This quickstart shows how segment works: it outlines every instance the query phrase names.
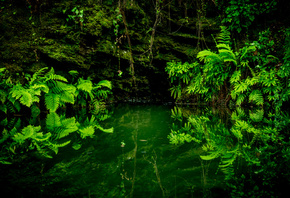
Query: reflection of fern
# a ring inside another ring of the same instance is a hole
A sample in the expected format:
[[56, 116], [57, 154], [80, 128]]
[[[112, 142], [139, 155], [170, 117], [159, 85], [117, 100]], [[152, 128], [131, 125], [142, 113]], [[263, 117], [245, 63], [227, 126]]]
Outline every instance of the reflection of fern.
[[68, 118], [64, 119], [64, 117], [59, 117], [55, 112], [51, 112], [51, 113], [47, 115], [46, 122], [47, 129], [51, 132], [53, 136], [52, 136], [54, 140], [58, 140], [67, 136], [71, 133], [72, 133], [78, 130], [78, 123], [77, 123], [75, 118]]

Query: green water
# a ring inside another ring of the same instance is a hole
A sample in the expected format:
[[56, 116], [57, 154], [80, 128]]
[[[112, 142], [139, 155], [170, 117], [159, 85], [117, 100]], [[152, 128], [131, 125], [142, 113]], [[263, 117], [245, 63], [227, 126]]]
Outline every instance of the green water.
[[[200, 159], [201, 148], [192, 144], [186, 144], [177, 146], [169, 144], [168, 136], [170, 132], [172, 124], [171, 112], [172, 106], [160, 105], [133, 105], [122, 104], [109, 108], [111, 117], [101, 123], [104, 128], [114, 127], [114, 134], [98, 132], [94, 138], [83, 139], [81, 149], [75, 150], [68, 146], [61, 148], [58, 154], [53, 156], [53, 159], [39, 158], [27, 155], [17, 163], [17, 161], [11, 165], [1, 165], [1, 189], [3, 194], [8, 193], [10, 197], [224, 197], [224, 175], [217, 171], [218, 161], [204, 161]], [[194, 110], [186, 109], [189, 113]]]

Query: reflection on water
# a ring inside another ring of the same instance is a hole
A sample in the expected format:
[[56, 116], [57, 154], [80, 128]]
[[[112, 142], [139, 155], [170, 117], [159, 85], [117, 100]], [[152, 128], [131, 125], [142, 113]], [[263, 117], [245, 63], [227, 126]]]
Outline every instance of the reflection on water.
[[121, 104], [110, 109], [112, 116], [100, 124], [105, 130], [114, 126], [114, 133], [99, 133], [92, 138], [82, 139], [82, 146], [76, 150], [69, 146], [60, 148], [57, 155], [53, 155], [53, 159], [41, 158], [26, 154], [10, 165], [1, 165], [1, 186], [3, 194], [8, 193], [10, 197], [129, 197], [200, 197], [204, 196], [212, 197], [223, 187], [223, 174], [215, 174], [216, 170], [210, 167], [216, 167], [216, 162], [202, 161], [199, 156], [201, 149], [196, 146], [188, 145], [176, 146], [169, 144], [167, 137], [171, 129], [171, 107], [159, 105], [125, 105]]
[[[66, 137], [70, 142], [67, 146], [59, 148], [57, 154], [53, 154], [51, 159], [41, 157], [36, 153], [24, 153], [13, 160], [13, 164], [1, 165], [1, 189], [3, 194], [9, 193], [9, 197], [231, 197], [242, 197], [246, 195], [257, 195], [262, 186], [254, 183], [262, 178], [264, 187], [270, 186], [272, 179], [281, 175], [270, 171], [271, 168], [282, 168], [282, 165], [278, 165], [278, 158], [283, 157], [287, 159], [288, 147], [281, 147], [282, 156], [276, 152], [274, 143], [287, 145], [280, 138], [274, 125], [271, 129], [266, 127], [264, 131], [258, 127], [266, 126], [260, 122], [265, 118], [269, 119], [262, 110], [248, 113], [238, 110], [233, 112], [206, 108], [179, 108], [162, 105], [133, 105], [121, 104], [114, 107], [109, 108], [110, 116], [107, 112], [102, 115], [92, 117], [83, 113], [75, 117], [74, 126], [69, 127], [67, 117], [52, 115], [62, 121], [61, 128], [70, 129], [74, 127], [86, 132], [89, 135], [82, 139], [74, 137], [72, 133]], [[113, 127], [115, 132], [109, 133], [95, 132], [95, 136], [90, 135], [93, 124], [106, 132]], [[226, 166], [239, 169], [228, 174], [222, 169]], [[259, 138], [271, 144], [269, 147], [260, 147]], [[43, 121], [41, 126], [48, 129], [53, 124]], [[246, 194], [242, 191], [247, 188], [252, 188], [253, 192]], [[287, 167], [288, 162], [284, 161], [283, 168]], [[284, 176], [289, 176], [288, 172], [283, 172]], [[248, 158], [242, 162], [246, 153]], [[84, 135], [78, 131], [78, 137]], [[273, 154], [263, 155], [267, 152], [272, 152]], [[5, 152], [2, 144], [1, 152]], [[264, 176], [272, 174], [272, 178]], [[102, 120], [97, 122], [92, 118]], [[275, 157], [276, 161], [270, 160]], [[266, 195], [265, 191], [261, 194]]]

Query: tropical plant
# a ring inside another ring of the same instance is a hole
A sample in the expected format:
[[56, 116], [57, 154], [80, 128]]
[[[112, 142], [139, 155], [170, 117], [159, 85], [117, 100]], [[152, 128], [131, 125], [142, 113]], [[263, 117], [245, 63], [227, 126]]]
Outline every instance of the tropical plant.
[[38, 155], [49, 158], [53, 157], [52, 153], [58, 154], [60, 148], [70, 144], [76, 151], [82, 147], [81, 141], [88, 137], [93, 138], [97, 130], [107, 133], [112, 133], [114, 128], [105, 129], [99, 124], [99, 120], [93, 115], [90, 119], [86, 116], [81, 118], [75, 117], [66, 118], [65, 114], [59, 115], [55, 112], [51, 112], [47, 115], [45, 125], [37, 125], [37, 126], [29, 124], [27, 127], [23, 127], [20, 119], [13, 118], [9, 120], [6, 118], [0, 122], [4, 127], [0, 141], [1, 150], [0, 163], [5, 164], [10, 164], [29, 151], [36, 151]]
[[[52, 67], [48, 72], [46, 67], [34, 73], [32, 76], [26, 74], [25, 77], [27, 82], [23, 84], [19, 82], [14, 83], [10, 82], [10, 78], [7, 79], [4, 73], [5, 69], [1, 69], [1, 81], [0, 102], [2, 103], [1, 110], [5, 112], [9, 111], [13, 113], [21, 110], [21, 105], [34, 109], [34, 111], [39, 111], [38, 104], [44, 101], [46, 108], [51, 112], [55, 112], [60, 107], [65, 107], [67, 103], [74, 104], [79, 104], [85, 106], [91, 101], [94, 104], [101, 102], [108, 97], [112, 88], [111, 81], [103, 80], [96, 84], [95, 84], [89, 79], [85, 80], [82, 78], [78, 79], [77, 83], [73, 84], [69, 83], [67, 79], [60, 75], [56, 74]], [[79, 73], [75, 71], [70, 71], [70, 74], [75, 78]]]
[[[218, 170], [224, 172], [227, 183], [233, 194], [237, 194], [241, 191], [245, 194], [247, 190], [244, 189], [237, 192], [236, 183], [241, 174], [243, 174], [244, 179], [249, 180], [254, 178], [258, 180], [256, 184], [261, 188], [265, 187], [273, 190], [274, 186], [269, 182], [269, 178], [273, 178], [278, 175], [271, 170], [274, 168], [281, 168], [275, 160], [277, 156], [282, 155], [288, 145], [285, 139], [289, 130], [287, 129], [290, 122], [289, 116], [284, 114], [276, 115], [272, 112], [266, 114], [263, 109], [258, 108], [251, 110], [247, 114], [242, 108], [238, 108], [231, 114], [231, 119], [232, 123], [228, 126], [224, 125], [221, 119], [209, 112], [205, 115], [189, 116], [188, 121], [183, 126], [173, 125], [171, 132], [168, 136], [170, 143], [177, 145], [188, 143], [201, 147], [203, 151], [200, 155], [201, 160], [220, 160]], [[245, 171], [242, 173], [238, 169], [251, 169], [251, 176]], [[259, 182], [262, 176], [264, 183], [262, 184]], [[279, 177], [286, 177], [280, 174]]]
[[223, 23], [229, 27], [231, 31], [237, 31], [237, 33], [241, 33], [244, 29], [244, 31], [249, 29], [247, 28], [252, 24], [256, 17], [257, 16], [262, 14], [263, 13], [268, 13], [272, 10], [274, 9], [278, 2], [274, 1], [267, 1], [263, 2], [246, 0], [232, 0], [227, 3], [228, 4], [223, 7], [220, 6], [220, 9], [223, 9], [225, 15], [222, 21], [222, 23]]
[[[270, 54], [274, 50], [271, 50], [274, 43], [270, 39], [268, 30], [261, 33], [259, 41], [255, 41], [249, 44], [247, 42], [244, 47], [235, 52], [230, 45], [230, 35], [228, 30], [222, 26], [221, 32], [217, 38], [216, 46], [217, 52], [209, 50], [204, 50], [198, 53], [197, 57], [201, 63], [196, 62], [192, 64], [186, 63], [185, 64], [172, 62], [167, 63], [166, 70], [172, 82], [176, 81], [170, 90], [172, 95], [177, 99], [184, 97], [183, 95], [200, 95], [202, 100], [216, 102], [220, 104], [226, 104], [231, 98], [239, 106], [243, 104], [251, 104], [260, 106], [278, 104], [277, 107], [281, 107], [282, 103], [288, 100], [289, 91], [286, 91], [289, 85], [287, 78], [289, 75], [289, 66], [288, 61], [281, 65], [278, 58]], [[289, 37], [286, 32], [286, 43]], [[286, 57], [283, 59], [289, 61]], [[287, 56], [288, 51], [285, 56]]]

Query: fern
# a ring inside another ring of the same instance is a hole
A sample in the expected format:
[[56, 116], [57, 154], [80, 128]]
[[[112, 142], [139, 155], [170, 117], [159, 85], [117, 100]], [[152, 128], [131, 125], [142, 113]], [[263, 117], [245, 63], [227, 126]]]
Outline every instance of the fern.
[[99, 82], [93, 87], [97, 89], [105, 87], [109, 89], [112, 89], [112, 85], [110, 81], [106, 80], [103, 80]]
[[82, 139], [87, 138], [85, 137], [90, 136], [92, 138], [94, 134], [95, 131], [93, 126], [87, 126], [89, 127], [85, 127], [78, 130], [80, 134]]
[[250, 102], [252, 101], [257, 105], [263, 105], [264, 103], [263, 95], [262, 94], [260, 90], [253, 90], [249, 96], [249, 100]]
[[103, 132], [108, 133], [113, 133], [114, 129], [113, 127], [111, 128], [105, 129], [99, 125], [95, 125], [97, 126], [95, 127]]
[[234, 149], [226, 152], [222, 155], [221, 160], [221, 165], [220, 163], [219, 167], [225, 169], [230, 166], [233, 165], [233, 164], [237, 157], [239, 152], [239, 146], [237, 145]]
[[212, 160], [217, 158], [221, 156], [221, 155], [224, 151], [224, 148], [223, 147], [219, 147], [214, 151], [208, 152], [211, 154], [207, 155], [200, 155], [200, 158], [203, 160]]
[[[237, 96], [236, 104], [240, 106], [244, 101], [246, 97], [246, 95], [244, 94], [239, 94], [238, 98]], [[235, 96], [234, 98], [232, 94], [233, 99], [235, 99]]]
[[257, 122], [261, 122], [263, 120], [264, 110], [262, 109], [258, 109], [260, 110], [256, 110], [253, 114], [253, 112], [250, 112], [249, 116], [252, 121]]
[[79, 72], [75, 70], [70, 70], [69, 73], [71, 75], [74, 77], [77, 77], [79, 74]]
[[[28, 125], [28, 126], [22, 129], [21, 133], [18, 133], [14, 135], [13, 140], [17, 143], [22, 144], [28, 139], [32, 139], [37, 140], [44, 136], [43, 135], [43, 134], [38, 132], [41, 130], [41, 127], [39, 126], [36, 127], [31, 125]], [[49, 133], [45, 135], [48, 136], [52, 135]], [[45, 139], [47, 139], [46, 136]]]
[[51, 66], [51, 70], [45, 74], [45, 81], [59, 81], [68, 82], [68, 80], [64, 77], [60, 75], [55, 74], [54, 68], [52, 67]]
[[225, 44], [228, 45], [230, 44], [231, 37], [230, 39], [230, 32], [226, 29], [228, 28], [224, 26], [220, 26], [221, 30], [222, 31], [218, 34], [217, 38], [219, 43]]
[[181, 92], [181, 87], [179, 84], [178, 86], [174, 86], [168, 90], [172, 91], [171, 92], [171, 96], [172, 96], [176, 99], [178, 99], [181, 95], [182, 90]]
[[230, 79], [230, 83], [233, 84], [238, 83], [240, 81], [241, 77], [241, 70], [238, 70], [234, 72]]
[[22, 88], [24, 87], [20, 84], [18, 84], [12, 88], [9, 94], [11, 95], [11, 97], [15, 98], [15, 99], [20, 101], [20, 103], [28, 107], [30, 107], [31, 106], [33, 102], [39, 102], [39, 98], [38, 97], [34, 97], [35, 93], [33, 93], [33, 90]]
[[175, 106], [172, 110], [171, 108], [171, 118], [173, 118], [175, 120], [179, 120], [181, 122], [183, 119], [182, 112], [180, 108]]
[[197, 56], [197, 57], [200, 61], [204, 61], [205, 63], [216, 62], [222, 62], [222, 60], [220, 56], [218, 55], [220, 54], [217, 54], [208, 50], [204, 50], [200, 52], [199, 52]]
[[33, 74], [32, 78], [30, 79], [29, 84], [33, 84], [35, 81], [41, 79], [39, 78], [44, 78], [41, 76], [43, 76], [42, 72], [48, 69], [48, 67], [43, 67], [45, 68], [42, 68]]
[[52, 112], [55, 112], [58, 108], [60, 104], [60, 96], [59, 94], [49, 93], [47, 94], [45, 94], [45, 104], [47, 109]]
[[91, 80], [85, 80], [81, 78], [78, 81], [78, 83], [76, 87], [79, 90], [77, 91], [81, 91], [85, 93], [85, 96], [87, 100], [87, 95], [89, 95], [91, 100], [95, 99], [94, 98], [94, 95], [92, 93], [93, 88], [93, 84]]
[[46, 125], [49, 130], [53, 130], [56, 126], [57, 127], [61, 126], [60, 118], [58, 114], [54, 112], [50, 112], [47, 116], [46, 121]]

